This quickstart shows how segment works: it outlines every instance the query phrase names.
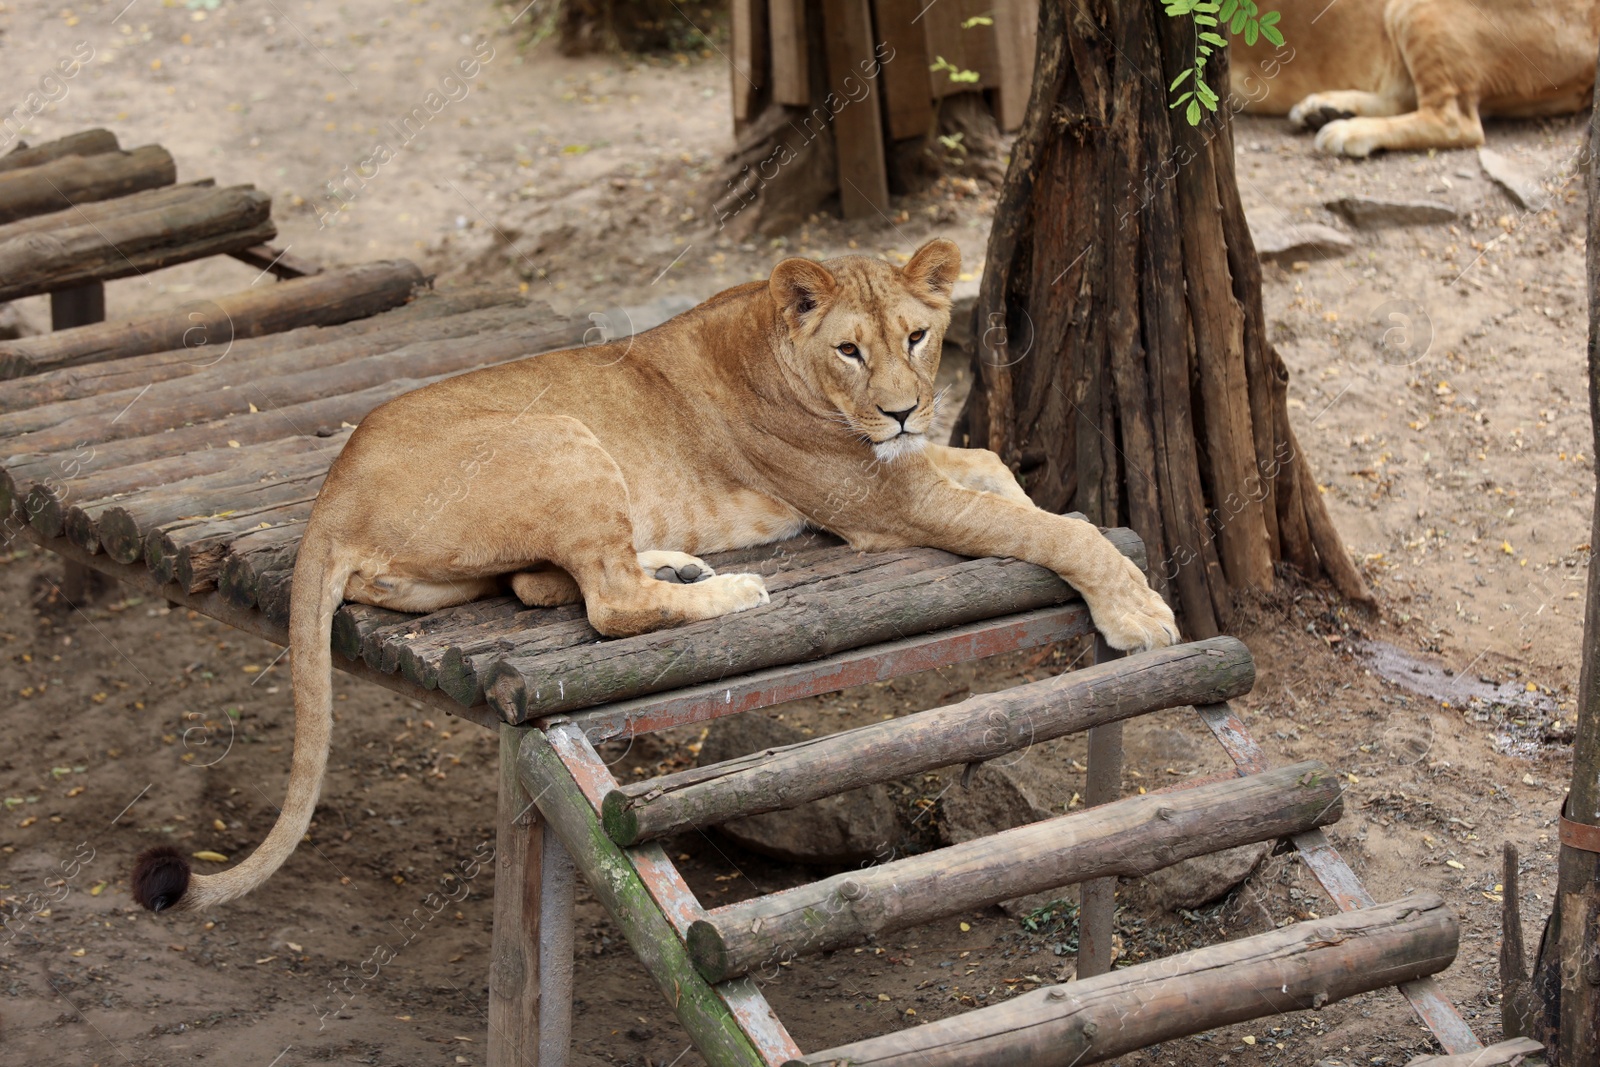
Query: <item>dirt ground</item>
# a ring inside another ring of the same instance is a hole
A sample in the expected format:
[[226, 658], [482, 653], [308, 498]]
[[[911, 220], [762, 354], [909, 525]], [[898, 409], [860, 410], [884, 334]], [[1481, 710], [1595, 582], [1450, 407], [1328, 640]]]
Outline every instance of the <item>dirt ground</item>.
[[[1329, 833], [1380, 900], [1422, 887], [1440, 891], [1462, 917], [1462, 952], [1442, 983], [1482, 1038], [1498, 1037], [1499, 843], [1521, 847], [1528, 939], [1535, 943], [1554, 880], [1554, 821], [1567, 774], [1594, 475], [1585, 397], [1584, 205], [1571, 169], [1582, 118], [1492, 125], [1489, 144], [1542, 182], [1548, 203], [1524, 211], [1484, 177], [1472, 151], [1330, 162], [1275, 120], [1240, 119], [1236, 137], [1246, 206], [1281, 225], [1336, 222], [1321, 205], [1346, 194], [1445, 201], [1459, 211], [1455, 222], [1356, 234], [1349, 253], [1266, 267], [1269, 329], [1291, 369], [1291, 412], [1341, 530], [1378, 592], [1379, 612], [1355, 612], [1294, 584], [1241, 608], [1237, 631], [1255, 652], [1261, 676], [1239, 709], [1274, 761], [1321, 758], [1346, 777], [1346, 815]], [[114, 593], [89, 606], [61, 602], [58, 562], [13, 543], [0, 568], [0, 686], [12, 711], [0, 728], [1, 1061], [37, 1064], [483, 1063], [492, 869], [462, 877], [492, 846], [494, 742], [484, 731], [347, 678], [338, 680], [339, 731], [312, 839], [263, 890], [210, 916], [147, 916], [127, 899], [127, 862], [153, 842], [240, 857], [267, 831], [285, 780], [292, 715], [280, 650], [160, 603]], [[934, 233], [962, 244], [968, 284], [979, 274], [993, 191], [952, 180], [867, 225], [820, 219], [786, 241], [734, 241], [705, 217], [706, 185], [731, 141], [726, 65], [716, 49], [664, 60], [570, 59], [523, 43], [540, 11], [416, 0], [328, 5], [155, 0], [76, 6], [9, 0], [0, 3], [1, 107], [9, 108], [81, 40], [95, 56], [24, 134], [36, 142], [96, 124], [173, 151], [182, 177], [256, 183], [273, 194], [282, 245], [327, 264], [409, 255], [448, 283], [485, 279], [523, 285], [563, 313], [707, 294], [765, 272], [785, 253], [905, 255]], [[796, 961], [765, 989], [803, 1049], [945, 1017], [1070, 974], [1069, 934], [994, 909], [889, 936], [871, 948]], [[1394, 992], [1178, 1040], [1125, 1058], [1131, 1064], [1398, 1064], [1433, 1046]], [[701, 1062], [598, 904], [580, 894], [574, 1063], [660, 1066]], [[1138, 882], [1123, 885], [1122, 952], [1131, 961], [1265, 929], [1330, 908], [1297, 859], [1276, 857], [1218, 906], [1167, 914]], [[810, 729], [833, 729], [1069, 668], [1080, 650], [1057, 648], [803, 702], [781, 713]], [[1128, 792], [1224, 767], [1222, 754], [1191, 715], [1172, 711], [1129, 728]], [[699, 833], [668, 843], [703, 900], [720, 903], [815, 878]], [[251, 268], [211, 261], [109, 285], [112, 316], [251, 285]], [[366, 184], [328, 193], [461, 59], [477, 56], [480, 75]], [[684, 763], [698, 734], [690, 730], [614, 753], [621, 775]], [[1080, 741], [1032, 750], [1064, 811], [1082, 786]], [[942, 785], [928, 780], [901, 790], [908, 811], [936, 826]], [[435, 889], [461, 900], [428, 921], [404, 923]], [[37, 328], [48, 324], [42, 299], [20, 308]], [[396, 957], [380, 969], [368, 962], [382, 945]]]

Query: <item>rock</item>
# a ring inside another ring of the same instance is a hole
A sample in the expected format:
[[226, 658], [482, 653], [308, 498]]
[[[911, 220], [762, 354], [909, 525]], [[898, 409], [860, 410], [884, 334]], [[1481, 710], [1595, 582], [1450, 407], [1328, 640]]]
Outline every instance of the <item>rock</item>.
[[1299, 260], [1339, 255], [1354, 248], [1354, 242], [1349, 236], [1329, 226], [1312, 222], [1295, 223], [1273, 217], [1283, 214], [1275, 210], [1270, 212], [1247, 212], [1247, 222], [1258, 256], [1263, 259], [1282, 259]]
[[958, 779], [943, 793], [941, 835], [947, 844], [957, 844], [1051, 817], [1047, 806], [1039, 802], [1024, 782], [1026, 775], [1020, 763], [1008, 764], [1001, 759], [980, 765], [963, 786]]
[[[838, 866], [890, 859], [905, 834], [899, 809], [884, 785], [876, 784], [808, 803], [797, 808], [738, 819], [717, 827], [720, 832], [745, 848], [786, 862]], [[715, 719], [699, 754], [698, 765], [705, 766], [754, 752], [807, 740], [801, 730], [757, 711]]]
[[1395, 201], [1364, 197], [1350, 197], [1327, 202], [1325, 206], [1357, 229], [1367, 230], [1387, 227], [1444, 223], [1454, 220], [1458, 215], [1455, 208], [1443, 202], [1426, 200]]
[[1525, 171], [1506, 157], [1484, 146], [1478, 150], [1479, 162], [1485, 174], [1504, 189], [1514, 202], [1522, 209], [1530, 209], [1543, 204], [1548, 198], [1537, 178]]
[[1271, 842], [1261, 842], [1187, 860], [1148, 875], [1145, 879], [1156, 901], [1169, 910], [1192, 909], [1218, 899], [1244, 881], [1271, 850]]

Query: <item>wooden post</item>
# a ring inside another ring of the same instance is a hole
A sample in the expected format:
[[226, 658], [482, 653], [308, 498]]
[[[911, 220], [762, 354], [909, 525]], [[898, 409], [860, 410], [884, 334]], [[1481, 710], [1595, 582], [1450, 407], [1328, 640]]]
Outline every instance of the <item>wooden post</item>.
[[517, 756], [525, 728], [500, 727], [500, 775], [496, 825], [495, 882], [490, 977], [488, 1067], [562, 1067], [570, 1041], [573, 875], [571, 862], [554, 836], [545, 834], [539, 812], [523, 786], [517, 769]]
[[793, 958], [861, 943], [874, 936], [1100, 876], [1104, 880], [1145, 874], [1193, 857], [1298, 833], [1336, 821], [1343, 812], [1339, 782], [1324, 764], [1312, 761], [1253, 775], [1163, 793], [1129, 797], [1106, 805], [1025, 825], [994, 835], [719, 908], [691, 926], [686, 942], [697, 969], [709, 981], [721, 981], [753, 971], [771, 970]]
[[828, 98], [833, 111], [841, 208], [846, 219], [873, 218], [887, 219], [889, 201], [878, 78], [866, 76], [877, 62], [868, 0], [822, 0], [827, 41]]
[[[51, 292], [52, 332], [104, 321], [105, 316], [105, 298], [103, 282], [96, 281], [83, 285]], [[61, 594], [68, 603], [76, 607], [83, 605], [110, 586], [111, 582], [97, 571], [84, 565], [63, 559], [63, 578]]]
[[[1079, 924], [1079, 946], [1077, 960], [1077, 975], [1081, 979], [1109, 972], [1113, 960], [1113, 940], [1115, 932], [1115, 902], [1116, 876], [1085, 882], [1080, 889]], [[1092, 806], [1113, 802], [1120, 797], [1123, 766], [1123, 723], [1119, 720], [1094, 727], [1089, 731], [1085, 797], [1085, 805]], [[1095, 641], [1095, 661], [1097, 665], [1118, 658], [1122, 655], [1096, 634]]]
[[789, 808], [858, 787], [946, 766], [984, 761], [1084, 729], [1104, 729], [1102, 723], [1206, 700], [1206, 692], [1248, 693], [1255, 676], [1250, 651], [1235, 638], [1221, 637], [1204, 642], [1155, 650], [1120, 664], [1103, 664], [990, 694], [980, 694], [960, 703], [624, 786], [607, 794], [603, 802], [604, 824], [614, 842], [630, 845], [738, 817]]
[[1421, 892], [1391, 903], [1320, 919], [1017, 996], [994, 1006], [803, 1057], [785, 1066], [846, 1064], [865, 1067], [1077, 1067], [1105, 1061], [1152, 1044], [1238, 1022], [1325, 1005], [1359, 993], [1391, 986], [1441, 971], [1454, 960], [1460, 939], [1456, 920], [1437, 893]]

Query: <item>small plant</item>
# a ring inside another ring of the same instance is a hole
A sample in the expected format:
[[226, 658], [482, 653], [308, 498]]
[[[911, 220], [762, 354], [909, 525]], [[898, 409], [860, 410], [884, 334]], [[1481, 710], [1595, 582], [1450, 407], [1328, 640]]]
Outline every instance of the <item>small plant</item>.
[[1283, 47], [1284, 37], [1276, 26], [1282, 16], [1278, 11], [1261, 12], [1254, 0], [1163, 0], [1166, 14], [1174, 19], [1188, 15], [1193, 19], [1195, 30], [1193, 61], [1170, 83], [1169, 92], [1175, 93], [1188, 82], [1189, 88], [1174, 98], [1169, 107], [1175, 108], [1186, 105], [1185, 116], [1190, 125], [1198, 125], [1204, 113], [1217, 111], [1219, 96], [1204, 80], [1204, 66], [1215, 50], [1226, 47], [1228, 42], [1219, 32], [1226, 23], [1228, 32], [1235, 36], [1243, 34], [1246, 44], [1253, 46], [1261, 36], [1277, 47]]
[[929, 69], [934, 72], [948, 71], [950, 81], [958, 83], [978, 83], [980, 76], [979, 72], [975, 70], [964, 70], [949, 62], [942, 56], [937, 56]]

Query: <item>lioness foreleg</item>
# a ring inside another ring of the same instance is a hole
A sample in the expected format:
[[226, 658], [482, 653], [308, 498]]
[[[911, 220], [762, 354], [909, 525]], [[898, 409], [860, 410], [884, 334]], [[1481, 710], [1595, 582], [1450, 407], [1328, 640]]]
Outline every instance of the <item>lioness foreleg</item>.
[[971, 556], [1013, 557], [1048, 567], [1083, 594], [1097, 628], [1118, 649], [1145, 649], [1169, 645], [1179, 637], [1172, 610], [1148, 584], [1143, 573], [1088, 522], [1046, 512], [1032, 505], [990, 493], [975, 491], [943, 479], [920, 478], [902, 490], [914, 505], [908, 508], [910, 522], [917, 527], [914, 543]]
[[938, 471], [958, 484], [969, 489], [996, 494], [1021, 504], [1032, 506], [1032, 501], [1021, 487], [1014, 474], [997, 454], [987, 449], [928, 445], [924, 450]]

